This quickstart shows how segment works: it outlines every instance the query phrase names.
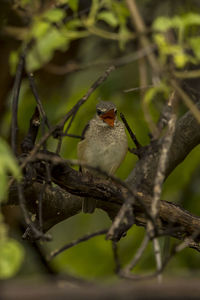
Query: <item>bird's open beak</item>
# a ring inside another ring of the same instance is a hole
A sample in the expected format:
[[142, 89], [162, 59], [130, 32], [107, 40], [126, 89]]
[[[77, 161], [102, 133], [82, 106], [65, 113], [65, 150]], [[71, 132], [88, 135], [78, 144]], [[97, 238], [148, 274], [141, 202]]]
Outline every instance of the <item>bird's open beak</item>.
[[108, 124], [109, 126], [114, 127], [115, 115], [114, 109], [111, 110], [101, 115], [100, 118]]

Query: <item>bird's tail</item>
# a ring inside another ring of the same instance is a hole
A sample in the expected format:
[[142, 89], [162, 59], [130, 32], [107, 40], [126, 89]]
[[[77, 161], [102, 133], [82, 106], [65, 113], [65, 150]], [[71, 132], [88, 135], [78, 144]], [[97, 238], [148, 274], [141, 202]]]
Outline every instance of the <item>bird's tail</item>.
[[84, 198], [82, 204], [82, 211], [85, 213], [91, 213], [89, 214], [93, 213], [96, 207], [96, 200], [93, 198]]

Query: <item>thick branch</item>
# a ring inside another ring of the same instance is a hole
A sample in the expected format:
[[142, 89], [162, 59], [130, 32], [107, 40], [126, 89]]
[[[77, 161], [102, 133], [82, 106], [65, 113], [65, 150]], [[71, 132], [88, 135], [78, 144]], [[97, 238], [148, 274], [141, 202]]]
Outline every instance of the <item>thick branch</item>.
[[[177, 123], [175, 132], [170, 152], [169, 153], [166, 171], [165, 180], [171, 172], [181, 163], [192, 150], [195, 147], [200, 143], [200, 125], [191, 112], [188, 112], [182, 116]], [[151, 194], [153, 188], [154, 180], [157, 169], [158, 158], [159, 158], [160, 145], [162, 145], [163, 138], [151, 142], [142, 158], [136, 163], [135, 167], [127, 179], [126, 182], [131, 185], [132, 188], [142, 191], [144, 193]], [[200, 109], [200, 102], [197, 103], [197, 108]]]
[[[66, 178], [65, 182], [62, 181], [62, 186], [66, 189], [70, 189], [70, 194], [65, 190], [58, 187], [54, 187], [48, 186], [45, 192], [43, 202], [43, 222], [44, 230], [46, 231], [58, 223], [74, 215], [78, 214], [81, 210], [81, 197], [76, 196], [71, 194], [72, 192], [76, 193], [80, 192], [99, 199], [101, 197], [103, 201], [97, 201], [97, 207], [103, 210], [113, 219], [121, 207], [121, 204], [116, 202], [116, 191], [120, 191], [118, 186], [113, 183], [112, 190], [110, 187], [110, 182], [104, 181], [100, 184], [95, 181], [89, 184], [88, 181], [84, 186], [85, 178], [77, 174], [76, 182]], [[193, 215], [175, 204], [165, 201], [160, 201], [160, 205], [158, 213], [159, 218], [156, 223], [159, 234], [168, 234], [181, 240], [186, 236], [193, 235], [200, 231], [200, 218]], [[25, 188], [25, 194], [28, 208], [34, 215], [37, 211], [37, 196], [40, 192], [42, 188], [42, 184], [38, 183], [35, 183], [30, 186]], [[134, 220], [137, 225], [146, 227], [147, 219], [144, 210], [137, 201], [133, 207], [134, 211]], [[18, 205], [18, 201], [17, 197], [16, 188], [13, 186], [10, 192], [9, 200], [8, 204], [13, 205]], [[140, 195], [146, 206], [150, 208], [152, 198], [146, 196]], [[200, 241], [200, 237], [197, 236], [196, 241]], [[96, 189], [96, 184], [99, 187]]]

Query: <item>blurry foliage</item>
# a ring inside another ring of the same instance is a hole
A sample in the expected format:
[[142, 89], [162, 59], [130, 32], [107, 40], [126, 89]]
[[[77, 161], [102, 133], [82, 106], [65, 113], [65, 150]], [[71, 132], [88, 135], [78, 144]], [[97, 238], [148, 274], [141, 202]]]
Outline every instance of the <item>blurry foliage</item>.
[[[82, 63], [89, 63], [116, 59], [120, 56], [135, 51], [129, 20], [129, 12], [124, 1], [104, 0], [93, 0], [90, 10], [81, 16], [77, 13], [82, 0], [55, 0], [55, 7], [45, 5], [42, 11], [40, 7], [40, 0], [15, 0], [16, 6], [21, 7], [28, 20], [27, 24], [23, 28], [23, 34], [16, 34], [16, 39], [20, 40], [20, 47], [10, 53], [10, 70], [14, 75], [20, 51], [28, 45], [26, 67], [28, 71], [36, 71], [36, 83], [46, 112], [51, 124], [55, 124], [87, 91], [96, 78], [101, 74], [105, 67], [94, 68], [71, 74], [67, 74], [61, 78], [54, 76], [50, 79], [44, 70], [47, 63], [62, 54], [67, 62], [72, 58]], [[128, 122], [142, 145], [149, 144], [149, 130], [143, 114], [139, 91], [124, 93], [126, 89], [139, 86], [138, 77], [138, 65], [136, 61], [116, 70], [92, 95], [79, 111], [68, 133], [80, 134], [84, 127], [95, 113], [95, 105], [99, 99], [113, 101], [126, 117]], [[200, 14], [188, 12], [186, 8], [184, 13], [171, 16], [160, 16], [156, 18], [152, 26], [154, 40], [158, 47], [160, 63], [166, 67], [170, 57], [176, 67], [182, 70], [189, 64], [198, 64], [200, 59], [200, 40], [198, 36], [200, 23]], [[112, 256], [111, 243], [106, 241], [100, 236], [73, 248], [60, 255], [52, 261], [53, 268], [60, 272], [69, 272], [89, 278], [106, 278], [114, 275], [114, 262]], [[164, 185], [163, 199], [180, 202], [191, 211], [200, 213], [198, 201], [200, 195], [198, 166], [200, 161], [198, 146], [169, 177]], [[110, 225], [108, 218], [103, 212], [97, 210], [92, 216], [80, 214], [59, 224], [51, 230], [53, 242], [42, 244], [47, 253], [83, 235], [88, 232], [92, 232]], [[0, 225], [0, 279], [16, 274], [23, 257], [23, 251], [18, 243], [8, 237], [7, 228], [2, 218]], [[30, 89], [28, 80], [24, 79], [21, 85], [18, 117], [21, 140], [27, 132], [30, 118], [35, 108], [35, 101]], [[7, 173], [11, 172], [19, 179], [19, 171], [15, 162], [3, 140], [0, 140], [0, 160], [2, 160], [0, 176], [0, 199], [6, 198]], [[147, 90], [144, 100], [151, 114], [153, 121], [157, 121], [160, 108], [168, 97], [169, 89], [164, 81], [158, 85]], [[134, 226], [119, 243], [119, 251], [124, 265], [134, 254], [142, 240], [144, 233], [144, 229]], [[199, 255], [190, 249], [186, 249], [171, 261], [166, 272], [170, 274], [179, 269], [181, 271], [199, 267]], [[60, 156], [66, 158], [76, 158], [77, 139], [64, 137]], [[142, 272], [151, 270], [155, 267], [154, 256], [150, 244], [141, 262], [136, 268], [135, 272]], [[119, 169], [116, 175], [123, 179], [127, 177], [133, 168], [137, 158], [128, 152], [125, 160]], [[9, 136], [10, 108], [8, 106], [0, 126], [1, 134], [5, 139]], [[138, 4], [142, 6], [154, 5], [155, 13], [169, 2], [165, 1], [157, 9], [153, 1], [143, 0]], [[48, 142], [48, 149], [52, 151], [56, 150], [57, 140], [51, 138]], [[169, 39], [170, 31], [175, 32], [176, 40]], [[135, 147], [129, 136], [129, 148]], [[26, 264], [35, 264], [26, 256]], [[162, 245], [164, 249], [165, 243], [163, 238]], [[68, 6], [72, 10], [62, 8]], [[24, 274], [28, 275], [25, 267]], [[76, 49], [73, 48], [76, 41]], [[39, 72], [43, 68], [43, 73]], [[184, 6], [181, 9], [183, 13]]]
[[[200, 60], [200, 40], [197, 36], [199, 32], [200, 26], [200, 14], [194, 13], [189, 12], [180, 16], [175, 16], [171, 18], [167, 17], [159, 17], [154, 21], [153, 25], [153, 29], [158, 32], [154, 36], [155, 41], [158, 46], [160, 53], [160, 57], [162, 64], [166, 64], [168, 56], [171, 56], [177, 68], [183, 68], [188, 63], [199, 64]], [[173, 40], [170, 41], [169, 32], [170, 30], [174, 30], [177, 37], [177, 43]], [[189, 55], [189, 50], [192, 51]]]
[[[16, 274], [20, 267], [24, 256], [23, 248], [20, 243], [13, 239], [8, 236], [8, 229], [4, 221], [3, 216], [1, 212], [1, 206], [0, 208], [0, 279], [5, 279], [10, 277]], [[15, 179], [20, 180], [21, 174], [17, 162], [12, 153], [7, 143], [0, 137], [0, 203], [7, 200], [8, 186], [9, 179], [8, 175], [12, 175]]]
[[[132, 37], [127, 27], [127, 17], [130, 15], [124, 3], [117, 2], [109, 0], [99, 1], [101, 0], [93, 0], [89, 13], [87, 16], [80, 17], [77, 15], [78, 1], [54, 1], [58, 4], [68, 4], [74, 13], [73, 18], [67, 14], [67, 12], [58, 8], [51, 8], [43, 12], [35, 11], [35, 3], [29, 1], [21, 4], [26, 11], [26, 4], [28, 10], [31, 11], [31, 5], [33, 5], [33, 15], [31, 16], [30, 25], [25, 30], [22, 46], [26, 48], [27, 44], [29, 49], [26, 60], [26, 67], [28, 71], [34, 71], [40, 69], [43, 65], [51, 60], [56, 50], [65, 51], [69, 48], [72, 41], [92, 35], [96, 35], [101, 37], [117, 39], [121, 48], [124, 49], [126, 42]], [[18, 51], [14, 51], [11, 55], [10, 64], [13, 71], [16, 67]], [[112, 31], [102, 29], [99, 25], [99, 21], [103, 21]], [[117, 26], [117, 33], [112, 32]]]
[[[7, 279], [14, 276], [19, 270], [21, 266], [22, 262], [24, 258], [24, 250], [21, 244], [17, 241], [13, 239], [8, 237], [2, 239], [0, 236], [0, 279]], [[2, 225], [0, 222], [0, 232], [1, 230]]]
[[9, 177], [8, 179], [8, 174], [12, 175], [14, 178], [19, 180], [21, 176], [21, 175], [17, 162], [12, 153], [9, 147], [5, 141], [1, 138], [0, 139], [0, 203], [7, 198], [8, 187], [8, 183]]

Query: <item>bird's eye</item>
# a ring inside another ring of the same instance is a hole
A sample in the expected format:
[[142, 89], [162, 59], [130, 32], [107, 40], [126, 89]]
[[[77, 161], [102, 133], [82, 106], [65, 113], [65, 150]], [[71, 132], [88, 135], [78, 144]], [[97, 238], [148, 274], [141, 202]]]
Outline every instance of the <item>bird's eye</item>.
[[115, 115], [117, 115], [117, 109], [114, 110]]
[[101, 115], [102, 114], [101, 110], [97, 110], [97, 115]]

